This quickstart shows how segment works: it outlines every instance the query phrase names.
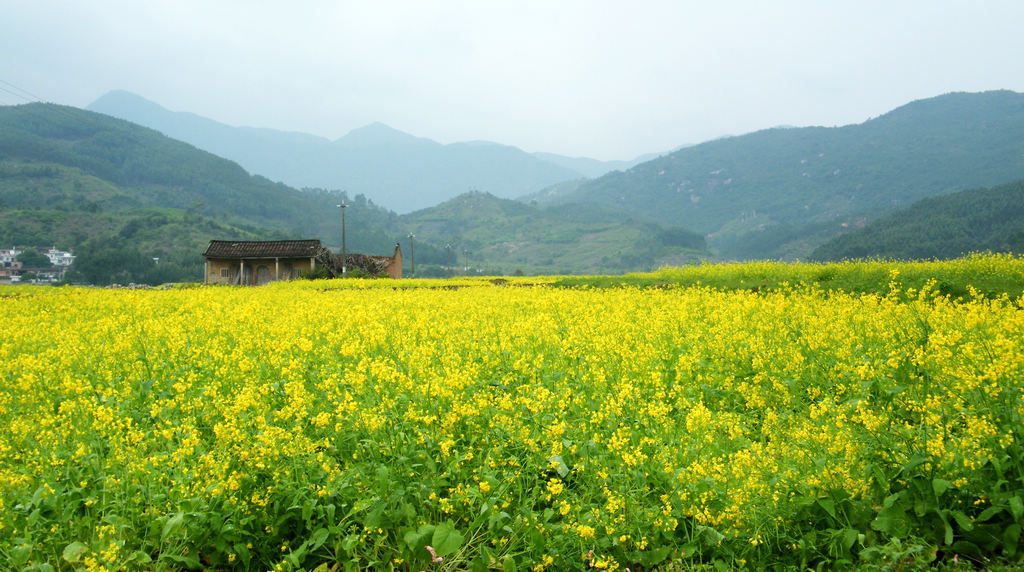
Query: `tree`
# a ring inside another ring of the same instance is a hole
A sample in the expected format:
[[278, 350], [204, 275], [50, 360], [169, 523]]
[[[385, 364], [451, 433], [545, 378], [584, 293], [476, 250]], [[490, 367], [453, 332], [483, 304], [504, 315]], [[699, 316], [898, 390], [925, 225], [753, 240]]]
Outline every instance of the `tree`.
[[21, 263], [24, 268], [46, 268], [51, 266], [50, 259], [44, 254], [33, 248], [26, 248], [18, 255], [17, 260]]
[[76, 274], [89, 283], [98, 285], [116, 283], [142, 282], [141, 277], [155, 266], [152, 258], [140, 252], [134, 244], [118, 236], [108, 234], [91, 238], [77, 248], [75, 264]]

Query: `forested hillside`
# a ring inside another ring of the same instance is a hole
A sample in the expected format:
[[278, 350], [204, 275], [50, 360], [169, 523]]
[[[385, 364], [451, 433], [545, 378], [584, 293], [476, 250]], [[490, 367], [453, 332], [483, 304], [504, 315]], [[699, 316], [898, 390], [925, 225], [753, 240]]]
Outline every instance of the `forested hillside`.
[[[364, 196], [319, 189], [297, 190], [248, 173], [238, 165], [138, 125], [97, 113], [47, 104], [0, 107], [0, 246], [55, 245], [77, 255], [72, 279], [91, 283], [192, 281], [201, 279], [201, 254], [210, 239], [276, 239], [317, 238], [336, 251], [341, 245], [341, 201], [350, 205], [346, 212], [346, 244], [349, 252], [390, 255], [396, 242], [402, 241], [409, 272], [415, 255], [419, 275], [442, 275], [456, 272], [451, 253], [459, 253], [464, 265], [459, 272], [528, 273], [616, 272], [653, 269], [662, 264], [677, 263], [705, 256], [703, 236], [649, 222], [640, 222], [598, 206], [572, 206], [544, 209], [479, 193], [466, 193], [468, 199], [402, 216], [379, 207]], [[500, 205], [487, 217], [485, 204]]]
[[923, 200], [895, 213], [877, 220], [860, 229], [842, 235], [815, 249], [811, 258], [817, 260], [835, 260], [878, 257], [897, 259], [951, 259], [973, 252], [987, 251], [1024, 253], [1024, 180], [991, 188], [975, 189]]
[[973, 94], [957, 93], [911, 103], [858, 125], [833, 128], [817, 127], [772, 129], [692, 146], [626, 170], [536, 196], [536, 200], [552, 202], [596, 201], [635, 215], [709, 234], [709, 244], [722, 258], [805, 258], [814, 248], [849, 228], [925, 198], [971, 188], [999, 184], [1024, 177], [1024, 94], [1000, 91]]
[[527, 203], [502, 199], [485, 192], [468, 192], [434, 207], [400, 215], [377, 206], [364, 196], [320, 189], [299, 190], [247, 173], [241, 166], [138, 125], [93, 112], [46, 104], [0, 107], [0, 245], [53, 245], [76, 252], [75, 278], [86, 282], [199, 280], [202, 250], [210, 239], [318, 238], [334, 250], [341, 247], [341, 201], [347, 202], [347, 247], [350, 252], [390, 254], [396, 241], [402, 243], [409, 273], [415, 257], [419, 276], [459, 273], [620, 273], [708, 259], [884, 256], [945, 258], [974, 250], [1014, 250], [1021, 240], [1019, 183], [924, 202], [899, 215], [869, 223], [921, 199], [1024, 178], [1024, 96], [1009, 91], [980, 94], [957, 94], [916, 102], [860, 125], [837, 128], [777, 129], [701, 144], [599, 179], [567, 182]]
[[240, 166], [136, 124], [75, 108], [44, 104], [0, 107], [0, 243], [9, 246], [50, 244], [75, 251], [77, 278], [96, 283], [137, 281], [200, 280], [201, 252], [210, 239], [276, 239], [288, 237], [318, 237], [328, 244], [340, 243], [340, 214], [335, 205], [345, 199], [352, 204], [353, 225], [350, 246], [353, 251], [389, 253], [397, 236], [391, 231], [397, 217], [360, 197], [349, 198], [338, 192], [300, 191], [247, 174]]
[[[435, 244], [429, 260], [446, 263], [450, 259], [458, 266], [467, 264], [505, 273], [520, 271], [531, 274], [615, 273], [638, 270], [653, 270], [663, 265], [682, 264], [707, 258], [705, 239], [702, 235], [676, 227], [669, 227], [623, 215], [602, 205], [571, 204], [540, 208], [478, 192], [470, 192], [435, 207], [403, 216], [403, 223], [419, 237]], [[452, 244], [454, 251], [438, 251], [437, 246]]]

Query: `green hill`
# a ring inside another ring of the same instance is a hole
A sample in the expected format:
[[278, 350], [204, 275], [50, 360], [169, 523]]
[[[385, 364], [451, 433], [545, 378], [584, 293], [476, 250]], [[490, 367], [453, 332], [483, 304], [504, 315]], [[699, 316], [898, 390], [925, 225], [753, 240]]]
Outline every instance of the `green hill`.
[[[388, 254], [397, 238], [393, 229], [397, 216], [358, 196], [353, 200], [341, 193], [311, 190], [301, 191], [248, 174], [238, 165], [135, 124], [75, 108], [45, 104], [0, 107], [0, 245], [53, 245], [84, 255], [76, 259], [76, 267], [89, 282], [195, 280], [201, 277], [201, 253], [209, 239], [277, 239], [287, 237], [320, 237], [328, 244], [340, 243], [340, 216], [335, 205], [344, 199], [352, 203], [351, 251]], [[89, 266], [102, 258], [103, 271]], [[128, 262], [116, 269], [117, 258]], [[107, 256], [109, 251], [121, 252], [119, 256]], [[160, 258], [159, 269], [152, 258]]]
[[722, 258], [805, 258], [815, 247], [861, 221], [874, 219], [921, 199], [974, 187], [995, 185], [1024, 177], [1024, 94], [1000, 91], [974, 94], [956, 93], [914, 102], [861, 124], [842, 127], [779, 128], [712, 141], [683, 149], [624, 171], [534, 196], [542, 202], [598, 202], [637, 216], [709, 234], [709, 246]]
[[[425, 240], [435, 245], [423, 255], [417, 246], [417, 259], [446, 265], [450, 259], [458, 266], [470, 266], [497, 273], [512, 273], [517, 270], [530, 274], [550, 274], [611, 273], [654, 269], [666, 265], [693, 262], [707, 257], [704, 237], [696, 233], [637, 219], [598, 204], [569, 204], [543, 208], [471, 191], [435, 207], [400, 217], [402, 223], [414, 233], [417, 240]], [[453, 252], [436, 246], [453, 244]]]
[[568, 205], [545, 209], [480, 193], [470, 193], [433, 208], [401, 216], [377, 206], [364, 196], [316, 189], [297, 190], [248, 173], [236, 164], [144, 127], [97, 113], [48, 104], [0, 107], [0, 245], [54, 245], [76, 253], [75, 279], [92, 283], [189, 281], [201, 279], [201, 253], [210, 239], [253, 239], [318, 238], [335, 250], [341, 247], [341, 215], [336, 205], [344, 200], [351, 205], [346, 214], [346, 242], [349, 253], [390, 254], [396, 241], [402, 242], [410, 272], [413, 252], [407, 235], [414, 232], [418, 275], [448, 273], [467, 253], [474, 271], [547, 273], [615, 272], [650, 269], [704, 256], [703, 236], [626, 216], [597, 205]]
[[944, 196], [924, 199], [900, 211], [872, 222], [864, 227], [840, 236], [815, 249], [810, 258], [816, 260], [835, 260], [877, 257], [899, 259], [951, 259], [973, 252], [986, 251], [1024, 253], [1024, 180], [991, 188], [967, 190]]

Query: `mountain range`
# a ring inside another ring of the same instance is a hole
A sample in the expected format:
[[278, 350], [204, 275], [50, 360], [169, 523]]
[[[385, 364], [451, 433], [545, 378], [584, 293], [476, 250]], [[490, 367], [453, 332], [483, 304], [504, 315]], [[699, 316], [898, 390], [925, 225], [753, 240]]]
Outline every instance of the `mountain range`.
[[[418, 274], [444, 275], [459, 267], [494, 273], [616, 273], [705, 260], [936, 256], [982, 249], [1019, 251], [1022, 247], [1018, 186], [996, 186], [1024, 179], [1024, 94], [1001, 91], [970, 94], [956, 93], [910, 103], [864, 123], [840, 127], [775, 128], [686, 147], [629, 168], [590, 179], [548, 157], [546, 165], [572, 171], [572, 177], [515, 200], [480, 190], [465, 192], [403, 215], [378, 205], [369, 195], [310, 188], [300, 190], [249, 172], [239, 164], [150, 128], [104, 114], [49, 104], [0, 107], [0, 244], [49, 244], [85, 254], [78, 261], [132, 259], [147, 280], [189, 279], [199, 266], [202, 246], [210, 239], [321, 238], [328, 246], [340, 247], [339, 202], [348, 203], [348, 251], [387, 254], [398, 240], [412, 257], [414, 235]], [[169, 117], [220, 127], [224, 145], [246, 146], [244, 132], [266, 150], [283, 143], [361, 156], [377, 149], [381, 181], [392, 175], [384, 164], [410, 158], [418, 146], [438, 153], [463, 152], [474, 157], [474, 169], [489, 170], [479, 158], [513, 149], [488, 142], [444, 146], [375, 124], [332, 142], [308, 135], [225, 126], [188, 114]], [[125, 274], [95, 273], [88, 281], [103, 282]], [[145, 266], [159, 257], [162, 272]], [[901, 250], [900, 243], [914, 243], [923, 248]], [[542, 161], [515, 149], [515, 157]], [[580, 167], [586, 160], [557, 159]], [[301, 163], [302, 157], [275, 157]], [[504, 162], [493, 171], [512, 169]]]
[[401, 214], [433, 206], [470, 190], [479, 190], [503, 198], [515, 198], [564, 181], [599, 176], [612, 170], [627, 168], [652, 157], [644, 156], [632, 161], [605, 162], [586, 158], [573, 158], [547, 153], [527, 153], [515, 147], [484, 141], [462, 142], [447, 145], [399, 131], [381, 123], [374, 123], [354, 130], [334, 141], [313, 135], [262, 128], [234, 127], [190, 113], [169, 111], [158, 104], [127, 91], [111, 91], [87, 106], [89, 110], [120, 118], [160, 131], [166, 135], [236, 162], [248, 171], [297, 188], [343, 189], [352, 194], [363, 194], [378, 204]]
[[1024, 178], [1024, 95], [1006, 90], [980, 93], [953, 93], [911, 103], [860, 124], [837, 127], [776, 128], [712, 141], [685, 148], [619, 172], [613, 172], [592, 180], [555, 186], [532, 196], [540, 204], [598, 202], [633, 216], [691, 229], [707, 235], [709, 246], [721, 259], [806, 258], [817, 246], [848, 230], [925, 198], [972, 188], [990, 186]]
[[54, 245], [76, 252], [76, 267], [84, 281], [99, 283], [136, 281], [153, 282], [196, 280], [201, 274], [201, 252], [210, 239], [253, 239], [318, 238], [334, 249], [341, 247], [341, 203], [347, 203], [347, 251], [389, 255], [396, 241], [404, 243], [410, 267], [415, 256], [418, 274], [443, 275], [454, 271], [450, 254], [463, 253], [463, 272], [511, 273], [517, 270], [533, 273], [623, 272], [705, 257], [703, 236], [626, 216], [596, 204], [587, 208], [546, 209], [480, 192], [469, 192], [433, 207], [402, 216], [381, 207], [363, 195], [312, 189], [298, 190], [245, 171], [240, 165], [146, 127], [103, 114], [48, 103], [0, 107], [0, 245]]
[[541, 206], [597, 203], [636, 220], [647, 220], [668, 227], [690, 229], [705, 235], [710, 249], [720, 259], [803, 259], [828, 240], [927, 197], [1024, 179], [1024, 95], [1009, 90], [978, 93], [952, 93], [913, 102], [862, 123], [837, 127], [780, 127], [684, 147], [636, 164], [576, 159], [541, 153], [529, 154], [513, 147], [484, 142], [443, 145], [374, 123], [334, 141], [304, 134], [261, 129], [231, 127], [187, 113], [172, 112], [128, 92], [109, 92], [89, 108], [133, 120], [242, 164], [247, 170], [300, 187], [345, 188], [401, 213], [432, 208], [473, 188], [504, 199], [517, 198]]

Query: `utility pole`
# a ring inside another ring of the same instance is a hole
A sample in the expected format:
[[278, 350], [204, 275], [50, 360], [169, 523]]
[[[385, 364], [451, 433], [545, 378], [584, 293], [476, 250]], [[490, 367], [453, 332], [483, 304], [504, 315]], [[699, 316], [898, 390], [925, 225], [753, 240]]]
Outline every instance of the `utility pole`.
[[464, 268], [464, 274], [468, 274], [468, 268], [469, 270], [468, 261], [468, 250], [464, 248], [463, 251], [465, 263]]
[[412, 276], [415, 277], [415, 265], [414, 242], [414, 233], [409, 233], [408, 237], [410, 240], [411, 267], [412, 272]]
[[337, 207], [341, 208], [342, 216], [342, 276], [345, 277], [347, 273], [347, 254], [346, 245], [345, 222], [345, 212], [347, 205], [343, 202], [337, 205]]
[[446, 256], [447, 264], [447, 269], [450, 273], [451, 272], [452, 262], [451, 263], [452, 248], [450, 244], [451, 243], [447, 244], [446, 243], [447, 258]]

